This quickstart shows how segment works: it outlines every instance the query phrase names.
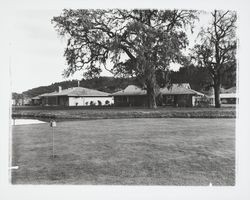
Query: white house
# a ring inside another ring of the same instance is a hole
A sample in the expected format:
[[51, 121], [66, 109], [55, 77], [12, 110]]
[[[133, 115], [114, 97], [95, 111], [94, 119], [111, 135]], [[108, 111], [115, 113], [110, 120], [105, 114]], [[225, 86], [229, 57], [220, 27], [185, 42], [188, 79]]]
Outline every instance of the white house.
[[98, 105], [96, 106], [110, 105], [114, 103], [113, 97], [109, 96], [111, 94], [104, 92], [103, 92], [96, 90], [80, 87], [75, 87], [62, 90], [60, 86], [59, 85], [59, 90], [55, 92], [43, 94], [44, 95], [40, 95], [40, 97], [42, 101], [42, 105], [50, 105], [71, 106], [83, 106]]

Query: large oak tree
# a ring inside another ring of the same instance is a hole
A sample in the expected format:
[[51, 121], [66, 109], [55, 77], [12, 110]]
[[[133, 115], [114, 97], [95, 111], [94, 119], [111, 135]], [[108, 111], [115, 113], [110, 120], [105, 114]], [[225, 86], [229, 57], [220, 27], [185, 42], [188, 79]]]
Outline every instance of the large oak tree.
[[64, 75], [68, 76], [80, 70], [84, 71], [85, 77], [92, 77], [97, 76], [101, 73], [102, 66], [117, 76], [133, 76], [139, 78], [147, 91], [149, 103], [149, 107], [156, 108], [157, 83], [156, 80], [156, 71], [162, 71], [163, 73], [167, 71], [171, 62], [181, 62], [183, 58], [182, 53], [182, 49], [186, 48], [188, 42], [184, 28], [192, 24], [196, 16], [194, 11], [180, 10], [121, 10], [117, 9], [109, 10], [91, 10], [79, 9], [77, 10], [65, 9], [61, 15], [53, 18], [51, 23], [54, 23], [56, 30], [68, 39], [67, 47], [64, 54], [68, 64], [68, 68], [64, 71]]
[[211, 77], [213, 82], [212, 85], [214, 89], [215, 103], [215, 107], [221, 107], [220, 98], [220, 91], [223, 78], [228, 77], [228, 74], [231, 74], [235, 76], [236, 68], [236, 13], [232, 11], [220, 11], [216, 10], [211, 13], [212, 17], [212, 21], [210, 25], [207, 29], [203, 29], [200, 33], [201, 39], [201, 44], [195, 45], [194, 50], [195, 55], [199, 65], [207, 68]]

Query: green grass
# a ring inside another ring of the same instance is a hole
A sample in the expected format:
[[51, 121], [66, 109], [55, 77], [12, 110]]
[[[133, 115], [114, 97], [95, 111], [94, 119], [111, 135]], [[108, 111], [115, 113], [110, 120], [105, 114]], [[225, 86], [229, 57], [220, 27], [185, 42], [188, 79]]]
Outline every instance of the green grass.
[[209, 185], [210, 181], [213, 185], [235, 185], [235, 119], [111, 119], [105, 120], [73, 121], [67, 122], [58, 122], [55, 130], [56, 156], [53, 160], [51, 157], [52, 149], [52, 140], [51, 129], [48, 124], [44, 124], [13, 126], [13, 136], [12, 140], [13, 150], [12, 158], [13, 162], [12, 166], [19, 166], [19, 169], [12, 169], [12, 184], [88, 184], [151, 185]]

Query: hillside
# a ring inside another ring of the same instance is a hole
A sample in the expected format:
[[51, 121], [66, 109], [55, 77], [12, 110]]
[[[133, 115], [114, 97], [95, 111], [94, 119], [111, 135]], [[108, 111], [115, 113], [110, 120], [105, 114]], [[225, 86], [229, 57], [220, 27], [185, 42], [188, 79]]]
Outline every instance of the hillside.
[[[211, 86], [211, 80], [206, 69], [202, 68], [195, 67], [191, 65], [191, 66], [180, 67], [179, 71], [173, 72], [175, 71], [170, 71], [168, 77], [171, 83], [189, 83], [192, 89], [205, 93], [208, 91]], [[97, 77], [99, 78], [87, 79], [82, 79], [80, 82], [80, 86], [92, 89], [94, 89], [110, 93], [116, 92], [117, 91], [123, 89], [130, 84], [139, 85], [139, 81], [134, 78], [125, 78], [103, 77]], [[66, 89], [72, 87], [78, 87], [78, 80], [73, 80], [69, 81], [56, 82], [52, 84], [47, 86], [43, 86], [35, 88], [25, 91], [21, 94], [13, 93], [13, 99], [20, 99], [24, 97], [33, 97], [37, 96], [41, 94], [54, 92], [58, 89], [58, 85], [62, 87], [62, 89]], [[234, 74], [229, 76], [229, 75], [225, 76], [222, 82], [222, 87], [227, 89], [232, 87], [236, 85], [236, 74]], [[157, 81], [159, 85], [164, 85], [166, 80], [161, 77], [157, 77]]]
[[[80, 87], [84, 87], [92, 89], [94, 89], [106, 92], [111, 93], [115, 92], [121, 89], [124, 89], [127, 85], [132, 84], [136, 84], [136, 80], [134, 79], [128, 78], [124, 78], [104, 77], [98, 77], [100, 78], [87, 79], [89, 80], [82, 79], [80, 82]], [[66, 89], [72, 87], [77, 87], [78, 85], [78, 80], [74, 80], [70, 81], [67, 81], [57, 82], [47, 86], [43, 86], [31, 89], [23, 92], [22, 95], [28, 97], [33, 97], [37, 96], [41, 94], [54, 92], [58, 89], [58, 85], [62, 87], [62, 89]]]

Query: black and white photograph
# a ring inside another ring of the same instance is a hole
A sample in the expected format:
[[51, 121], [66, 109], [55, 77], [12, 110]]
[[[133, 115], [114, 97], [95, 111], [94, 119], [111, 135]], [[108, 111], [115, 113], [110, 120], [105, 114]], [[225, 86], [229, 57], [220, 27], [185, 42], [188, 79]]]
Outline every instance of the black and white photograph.
[[239, 128], [239, 107], [243, 98], [239, 94], [241, 62], [239, 58], [241, 47], [239, 28], [241, 13], [238, 8], [215, 6], [206, 7], [188, 6], [158, 6], [127, 6], [119, 6], [94, 6], [90, 4], [76, 6], [62, 5], [51, 8], [22, 6], [11, 11], [8, 18], [7, 41], [8, 53], [6, 70], [9, 71], [9, 131], [6, 143], [8, 147], [8, 183], [9, 187], [50, 186], [73, 186], [86, 187], [121, 186], [125, 188], [129, 186], [175, 188], [226, 188], [223, 195], [228, 188], [236, 191], [240, 182], [238, 162], [241, 158], [239, 141], [243, 142]]

